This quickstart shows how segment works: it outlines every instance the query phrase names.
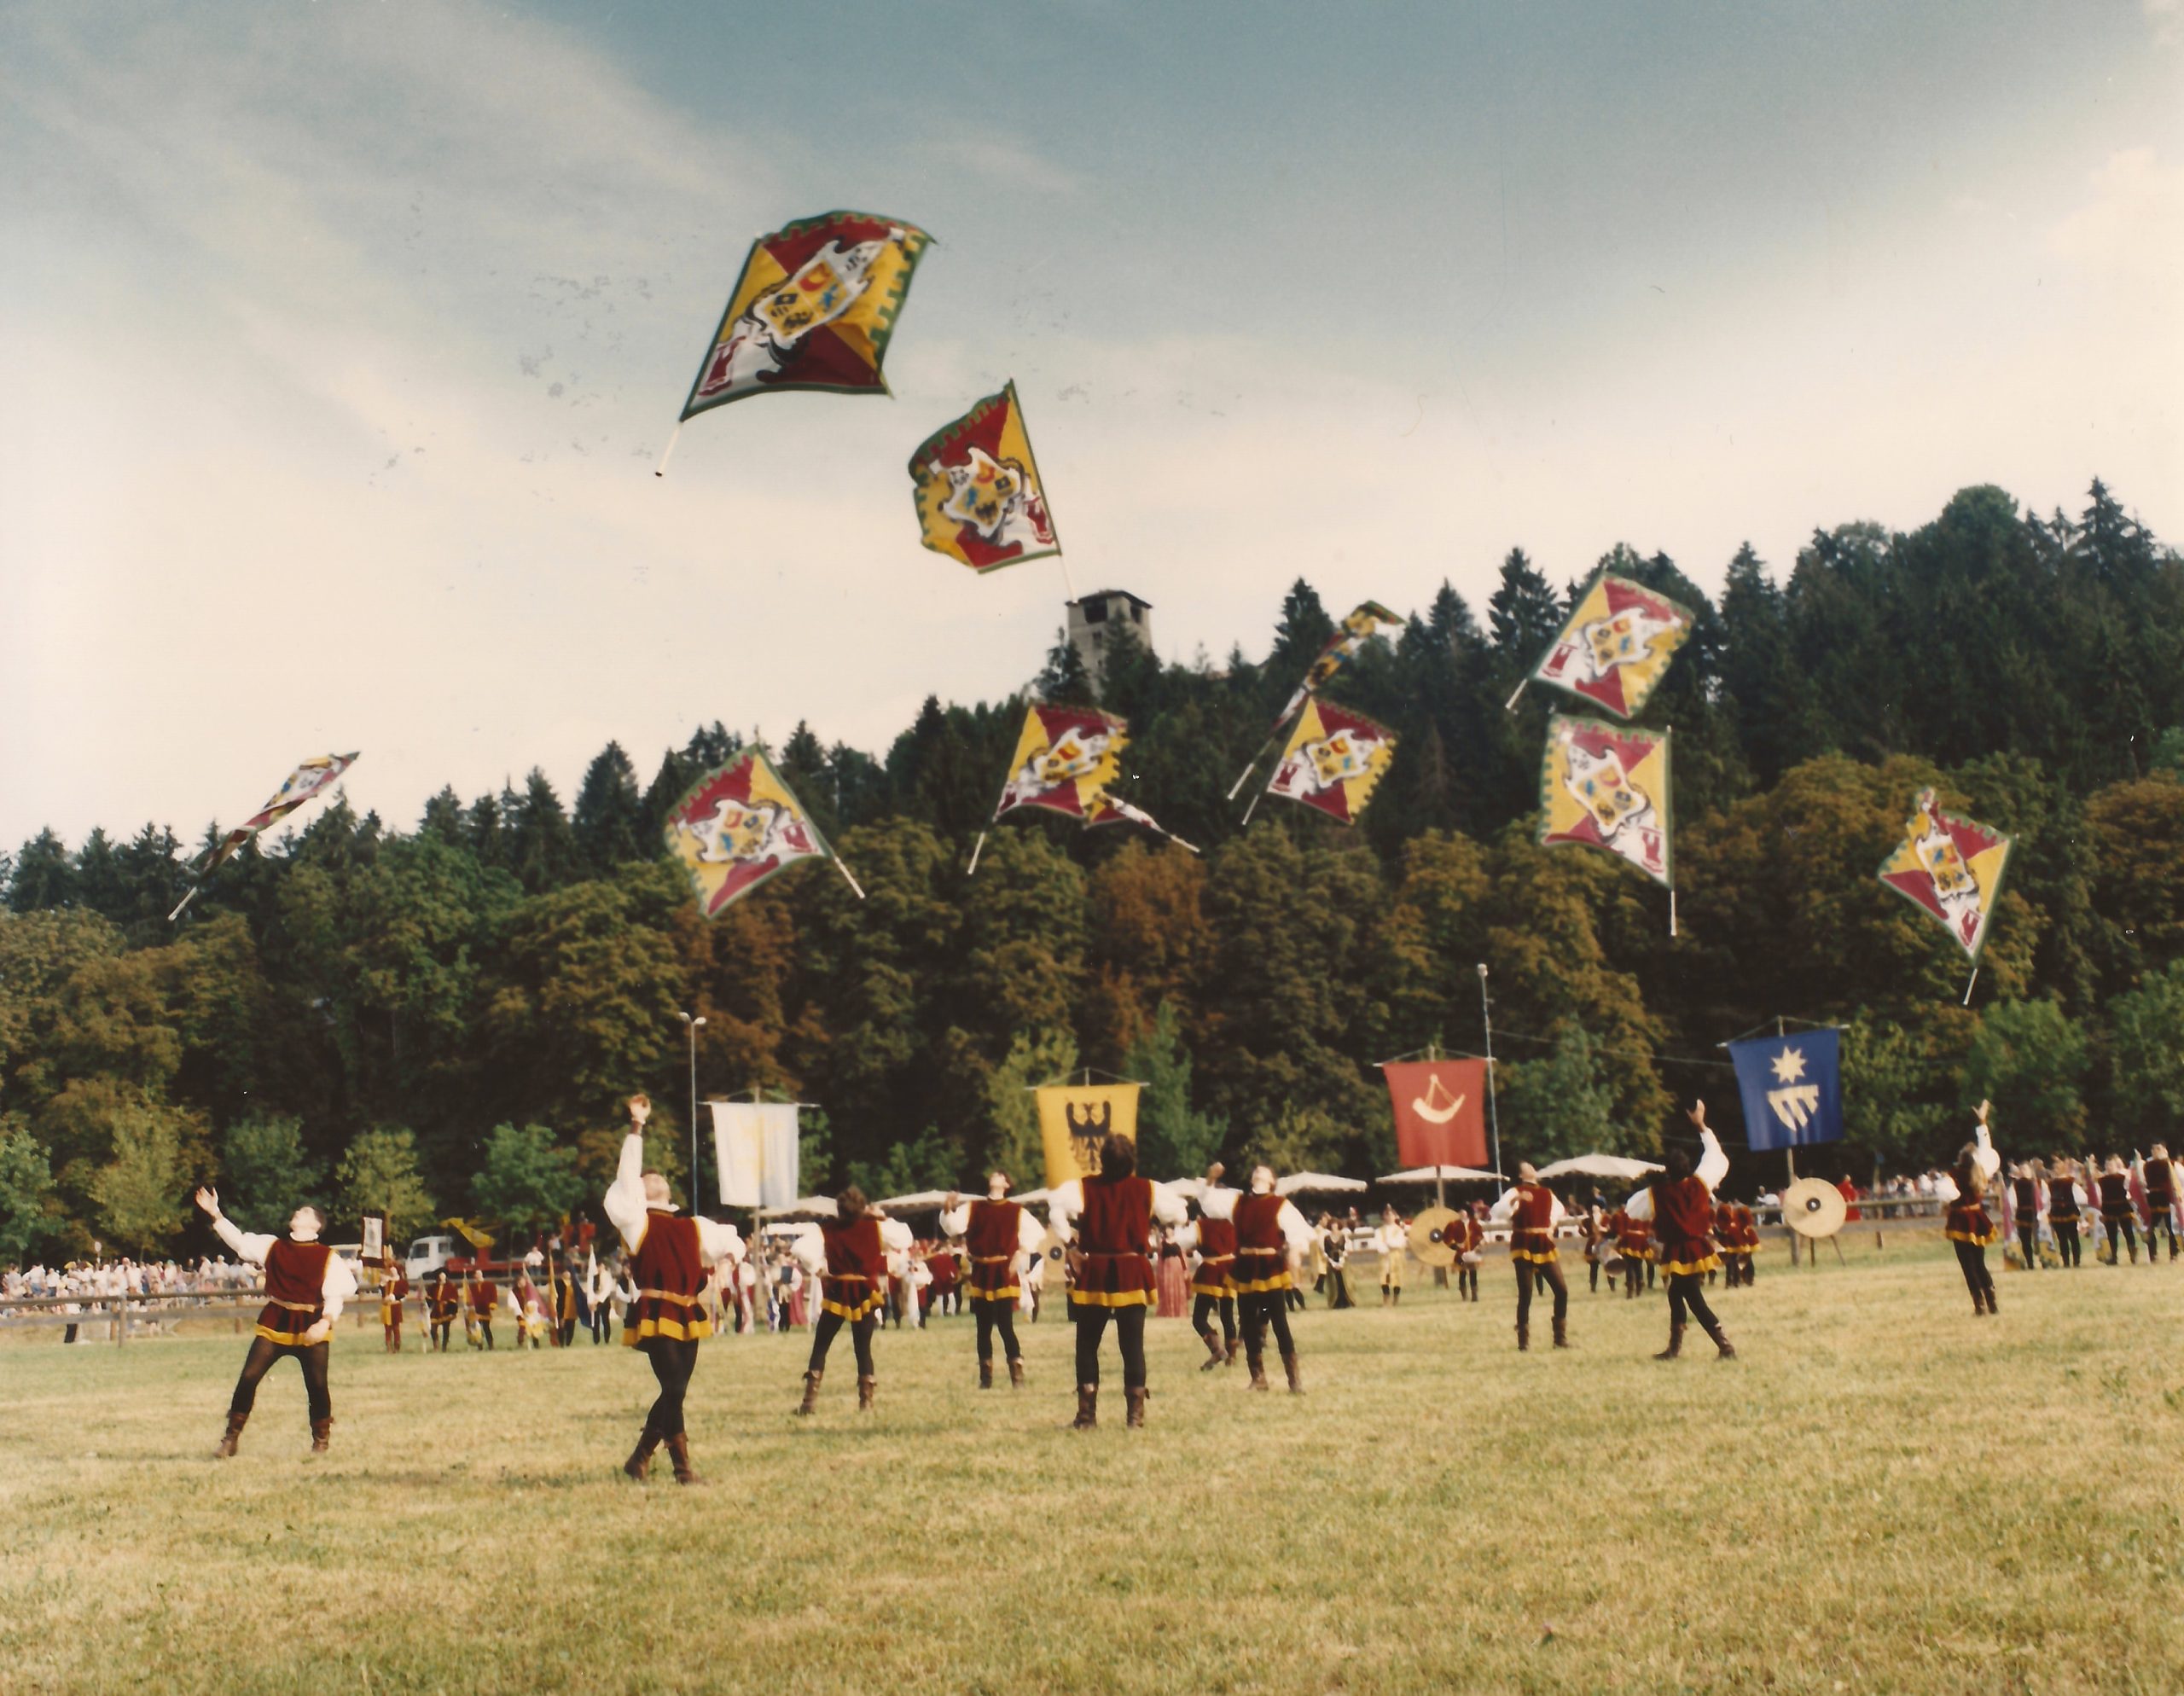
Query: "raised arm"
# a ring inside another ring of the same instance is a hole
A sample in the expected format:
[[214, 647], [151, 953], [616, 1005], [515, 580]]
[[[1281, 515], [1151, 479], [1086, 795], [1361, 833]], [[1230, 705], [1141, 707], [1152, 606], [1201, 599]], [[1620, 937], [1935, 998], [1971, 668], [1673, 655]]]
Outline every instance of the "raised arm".
[[630, 1099], [631, 1125], [622, 1143], [615, 1178], [604, 1196], [604, 1211], [630, 1250], [636, 1250], [644, 1234], [647, 1208], [642, 1178], [643, 1158], [643, 1129], [651, 1111], [648, 1098], [641, 1094]]
[[1049, 1219], [1057, 1235], [1065, 1242], [1072, 1240], [1075, 1235], [1074, 1220], [1083, 1211], [1083, 1193], [1080, 1180], [1071, 1180], [1050, 1191], [1048, 1198]]
[[1153, 1215], [1157, 1223], [1169, 1226], [1180, 1226], [1188, 1220], [1188, 1205], [1184, 1198], [1163, 1183], [1153, 1182], [1151, 1186]]
[[695, 1220], [702, 1256], [709, 1262], [715, 1263], [737, 1257], [741, 1252], [743, 1242], [737, 1227], [731, 1223], [720, 1222], [698, 1216]]
[[940, 1227], [944, 1235], [952, 1237], [964, 1234], [967, 1229], [971, 1209], [971, 1202], [956, 1193], [950, 1192], [939, 1216]]
[[214, 1230], [241, 1261], [262, 1265], [276, 1238], [272, 1234], [243, 1233], [221, 1213], [216, 1192], [208, 1188], [200, 1188], [195, 1194], [195, 1204], [209, 1217]]
[[1976, 1111], [1975, 1145], [1974, 1159], [1991, 1182], [2001, 1170], [2001, 1159], [1992, 1144], [1989, 1124], [1990, 1102], [1984, 1099]]
[[1496, 1223], [1508, 1223], [1513, 1218], [1519, 1200], [1519, 1189], [1513, 1187], [1503, 1193], [1490, 1211], [1490, 1218]]
[[1654, 1212], [1652, 1187], [1648, 1184], [1633, 1194], [1624, 1205], [1623, 1211], [1628, 1218], [1639, 1223], [1651, 1223], [1654, 1217]]

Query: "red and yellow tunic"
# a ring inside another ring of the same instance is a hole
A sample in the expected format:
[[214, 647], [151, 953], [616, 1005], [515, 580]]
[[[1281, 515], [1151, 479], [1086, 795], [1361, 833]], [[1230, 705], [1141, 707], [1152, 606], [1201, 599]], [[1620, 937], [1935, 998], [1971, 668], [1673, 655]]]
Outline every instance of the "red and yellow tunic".
[[1156, 1304], [1155, 1270], [1146, 1250], [1152, 1225], [1153, 1184], [1139, 1176], [1112, 1176], [1099, 1175], [1081, 1180], [1083, 1208], [1077, 1222], [1077, 1275], [1069, 1294], [1072, 1304], [1116, 1308]]
[[1652, 1227], [1648, 1223], [1633, 1218], [1623, 1209], [1618, 1208], [1611, 1221], [1614, 1229], [1619, 1252], [1625, 1259], [1645, 1261], [1653, 1258]]
[[406, 1278], [398, 1274], [381, 1285], [380, 1315], [383, 1327], [399, 1327], [403, 1318], [403, 1304], [410, 1291]]
[[1014, 1201], [975, 1199], [971, 1204], [965, 1238], [970, 1264], [966, 1292], [972, 1301], [1015, 1300], [1021, 1292], [1017, 1271], [1021, 1247], [1021, 1205]]
[[653, 1338], [695, 1342], [712, 1334], [712, 1326], [703, 1299], [711, 1271], [701, 1249], [696, 1220], [666, 1209], [648, 1208], [643, 1232], [636, 1250], [630, 1274], [638, 1292], [625, 1311], [624, 1344], [635, 1347]]
[[822, 1280], [821, 1309], [853, 1324], [877, 1310], [885, 1299], [888, 1274], [886, 1252], [877, 1219], [867, 1214], [848, 1223], [822, 1223], [826, 1269]]
[[490, 1322], [497, 1309], [498, 1287], [490, 1280], [480, 1280], [468, 1287], [468, 1298], [472, 1310], [478, 1319]]
[[2150, 1209], [2157, 1215], [2167, 1211], [2174, 1205], [2175, 1194], [2173, 1164], [2169, 1159], [2150, 1158], [2144, 1161], [2145, 1187]]
[[2129, 1180], [2127, 1174], [2103, 1174], [2099, 1180], [2100, 1208], [2104, 1223], [2117, 1224], [2137, 1222], [2137, 1211], [2129, 1193]]
[[1741, 1253], [1747, 1258], [1759, 1244], [1759, 1236], [1756, 1217], [1752, 1209], [1745, 1204], [1736, 1204], [1734, 1209], [1737, 1241]]
[[431, 1321], [437, 1324], [450, 1324], [459, 1310], [461, 1299], [458, 1287], [444, 1281], [433, 1285], [427, 1298]]
[[324, 1312], [323, 1284], [332, 1250], [327, 1244], [282, 1239], [272, 1243], [264, 1258], [265, 1302], [255, 1326], [255, 1335], [282, 1346], [305, 1347], [305, 1333]]
[[2049, 1188], [2049, 1216], [2051, 1223], [2076, 1224], [2080, 1217], [2075, 1180], [2059, 1175], [2051, 1181]]
[[1671, 1276], [1693, 1275], [1719, 1269], [1721, 1263], [1711, 1238], [1715, 1209], [1708, 1185], [1694, 1175], [1674, 1180], [1657, 1179], [1650, 1187], [1659, 1244], [1657, 1258], [1664, 1274]]
[[1221, 1298], [1231, 1297], [1235, 1292], [1234, 1275], [1238, 1239], [1234, 1219], [1219, 1220], [1202, 1216], [1197, 1223], [1200, 1261], [1194, 1274], [1191, 1287], [1194, 1293]]
[[1517, 1199], [1511, 1217], [1510, 1259], [1538, 1263], [1554, 1263], [1560, 1260], [1553, 1234], [1553, 1211], [1556, 1200], [1548, 1188], [1536, 1183], [1519, 1183], [1513, 1192]]
[[1287, 1199], [1275, 1194], [1252, 1194], [1239, 1199], [1233, 1216], [1237, 1257], [1232, 1281], [1239, 1295], [1285, 1290], [1292, 1287], [1288, 1242], [1280, 1218]]
[[1443, 1245], [1457, 1253], [1460, 1260], [1465, 1254], [1476, 1252], [1483, 1246], [1484, 1237], [1484, 1228], [1474, 1215], [1468, 1211], [1462, 1211], [1448, 1225], [1443, 1228], [1442, 1234]]
[[1944, 1213], [1944, 1238], [1949, 1240], [1984, 1247], [1994, 1242], [1999, 1234], [1998, 1226], [1987, 1211], [1984, 1199], [1960, 1191], [1959, 1196], [1947, 1204]]

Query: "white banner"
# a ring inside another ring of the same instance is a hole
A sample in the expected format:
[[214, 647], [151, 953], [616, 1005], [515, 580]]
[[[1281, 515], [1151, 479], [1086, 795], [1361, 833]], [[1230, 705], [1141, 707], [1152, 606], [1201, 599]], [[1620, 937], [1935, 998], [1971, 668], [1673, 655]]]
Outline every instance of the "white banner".
[[799, 1146], [797, 1104], [716, 1101], [711, 1103], [722, 1205], [738, 1207], [787, 1206], [798, 1199]]

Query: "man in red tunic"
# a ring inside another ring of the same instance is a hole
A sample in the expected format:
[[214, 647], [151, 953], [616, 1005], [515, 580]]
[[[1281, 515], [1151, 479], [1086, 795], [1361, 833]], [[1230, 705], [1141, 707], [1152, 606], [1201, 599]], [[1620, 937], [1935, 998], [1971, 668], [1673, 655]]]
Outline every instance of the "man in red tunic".
[[1566, 1215], [1560, 1199], [1539, 1181], [1536, 1168], [1527, 1160], [1519, 1164], [1519, 1183], [1503, 1194], [1493, 1210], [1491, 1217], [1511, 1226], [1510, 1254], [1518, 1288], [1517, 1345], [1521, 1351], [1529, 1350], [1531, 1304], [1536, 1283], [1551, 1288], [1554, 1297], [1552, 1320], [1554, 1346], [1569, 1347], [1566, 1324], [1568, 1292], [1560, 1267], [1554, 1233]]
[[1666, 1281], [1670, 1321], [1669, 1345], [1655, 1359], [1678, 1359], [1688, 1319], [1694, 1316], [1725, 1360], [1736, 1355], [1704, 1295], [1704, 1275], [1721, 1265], [1712, 1239], [1714, 1219], [1713, 1187], [1728, 1174], [1728, 1160], [1705, 1119], [1704, 1101], [1695, 1101], [1688, 1116], [1699, 1132], [1702, 1149], [1694, 1172], [1690, 1150], [1680, 1145], [1670, 1147], [1664, 1156], [1666, 1170], [1626, 1203], [1626, 1214], [1655, 1226], [1657, 1262]]
[[2178, 1190], [2177, 1171], [2164, 1144], [2156, 1143], [2142, 1163], [2140, 1175], [2148, 1208], [2146, 1241], [2149, 1265], [2156, 1261], [2157, 1235], [2166, 1231], [2169, 1261], [2175, 1261], [2179, 1252], [2175, 1219]]
[[498, 1289], [491, 1278], [479, 1276], [473, 1271], [466, 1281], [468, 1298], [473, 1325], [473, 1345], [491, 1351], [496, 1346], [491, 1327], [497, 1306]]
[[288, 1239], [242, 1232], [221, 1214], [215, 1191], [203, 1187], [195, 1191], [195, 1203], [210, 1218], [215, 1230], [240, 1260], [264, 1266], [265, 1298], [231, 1402], [225, 1433], [216, 1449], [218, 1458], [233, 1457], [253, 1408], [258, 1384], [281, 1357], [296, 1357], [305, 1385], [312, 1452], [328, 1449], [332, 1416], [328, 1374], [330, 1334], [346, 1301], [358, 1288], [352, 1269], [319, 1239], [323, 1228], [322, 1214], [308, 1204], [294, 1211]]
[[976, 1324], [976, 1351], [980, 1389], [993, 1387], [993, 1338], [999, 1333], [1013, 1388], [1025, 1382], [1021, 1352], [1014, 1327], [1014, 1313], [1022, 1290], [1018, 1277], [1027, 1255], [1036, 1255], [1044, 1234], [1027, 1209], [1008, 1199], [1011, 1181], [1005, 1172], [996, 1170], [990, 1175], [988, 1197], [966, 1204], [958, 1194], [950, 1193], [940, 1220], [944, 1233], [965, 1240], [970, 1268], [966, 1289]]
[[[1233, 1214], [1239, 1193], [1219, 1183], [1224, 1170], [1218, 1162], [1210, 1168], [1198, 1200], [1199, 1216], [1178, 1234], [1175, 1242], [1187, 1255], [1194, 1252], [1199, 1258], [1192, 1278], [1194, 1327], [1208, 1350], [1208, 1359], [1200, 1364], [1202, 1372], [1235, 1362], [1240, 1345], [1234, 1276], [1237, 1241]], [[1211, 1323], [1217, 1312], [1222, 1329], [1217, 1338]]]
[[616, 1177], [604, 1196], [604, 1211], [622, 1237], [636, 1295], [625, 1310], [624, 1343], [647, 1354], [660, 1391], [623, 1472], [635, 1481], [644, 1482], [653, 1453], [665, 1443], [678, 1485], [700, 1483], [690, 1465], [683, 1403], [702, 1339], [712, 1332], [704, 1298], [716, 1263], [734, 1255], [741, 1241], [734, 1226], [677, 1212], [664, 1174], [643, 1170], [643, 1128], [651, 1112], [648, 1097], [640, 1093], [629, 1101], [631, 1123], [620, 1152]]
[[1071, 1312], [1077, 1327], [1076, 1351], [1078, 1408], [1072, 1429], [1095, 1428], [1100, 1345], [1111, 1320], [1115, 1325], [1124, 1367], [1127, 1426], [1143, 1426], [1147, 1394], [1143, 1335], [1147, 1311], [1156, 1299], [1156, 1286], [1149, 1248], [1153, 1222], [1177, 1226], [1185, 1223], [1186, 1206], [1170, 1190], [1136, 1175], [1135, 1141], [1111, 1133], [1101, 1144], [1100, 1171], [1053, 1190], [1048, 1204], [1056, 1232], [1071, 1246]]
[[799, 1415], [815, 1414], [828, 1352], [844, 1325], [850, 1327], [858, 1374], [858, 1411], [871, 1411], [876, 1402], [876, 1374], [871, 1345], [880, 1312], [886, 1300], [891, 1256], [906, 1253], [914, 1240], [907, 1225], [885, 1218], [871, 1207], [859, 1187], [850, 1185], [835, 1198], [836, 1217], [804, 1228], [791, 1250], [807, 1275], [821, 1277], [821, 1298]]
[[1455, 1220], [1443, 1230], [1443, 1245], [1456, 1252], [1455, 1282], [1460, 1299], [1476, 1304], [1479, 1301], [1478, 1275], [1484, 1241], [1484, 1226], [1477, 1212], [1471, 1207], [1459, 1207]]
[[460, 1293], [458, 1288], [448, 1281], [445, 1269], [437, 1271], [426, 1298], [428, 1321], [428, 1349], [445, 1353], [449, 1346], [452, 1325], [460, 1310]]
[[1236, 1281], [1251, 1391], [1266, 1392], [1269, 1387], [1263, 1363], [1266, 1330], [1273, 1330], [1291, 1394], [1303, 1394], [1300, 1362], [1287, 1321], [1289, 1292], [1296, 1287], [1292, 1265], [1313, 1241], [1312, 1228], [1294, 1205], [1277, 1193], [1273, 1169], [1262, 1164], [1251, 1173], [1251, 1191], [1235, 1202], [1234, 1217], [1237, 1242]]
[[1627, 1208], [1619, 1208], [1610, 1217], [1624, 1273], [1626, 1299], [1637, 1298], [1641, 1291], [1647, 1266], [1653, 1255], [1651, 1223], [1631, 1217]]

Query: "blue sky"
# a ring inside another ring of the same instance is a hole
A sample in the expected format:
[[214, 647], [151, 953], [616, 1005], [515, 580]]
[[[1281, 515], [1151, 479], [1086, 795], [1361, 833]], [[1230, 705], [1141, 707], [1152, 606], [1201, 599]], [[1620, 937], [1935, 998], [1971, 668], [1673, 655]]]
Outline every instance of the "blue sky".
[[[1784, 573], [1812, 528], [1862, 519], [1914, 526], [1970, 481], [2076, 511], [2097, 473], [2169, 539], [2183, 537], [2184, 15], [2169, 0], [2100, 5], [957, 6], [628, 7], [15, 5], [1, 15], [0, 244], [0, 839], [241, 816], [305, 752], [362, 748], [351, 797], [405, 824], [444, 781], [472, 795], [541, 762], [566, 793], [609, 736], [648, 766], [700, 718], [881, 746], [924, 697], [998, 698], [1031, 675], [1060, 615], [1061, 574], [1048, 561], [981, 578], [918, 548], [903, 462], [928, 431], [1014, 377], [1075, 579], [1146, 595], [1166, 654], [1263, 645], [1287, 583], [1414, 607], [1447, 576], [1478, 603], [1511, 544], [1567, 578], [1619, 541], [1667, 553], [1709, 585], [1744, 538]], [[914, 218], [935, 233], [889, 358], [893, 400], [772, 396], [694, 421], [665, 480], [649, 475], [744, 249], [756, 231], [835, 205]]]

